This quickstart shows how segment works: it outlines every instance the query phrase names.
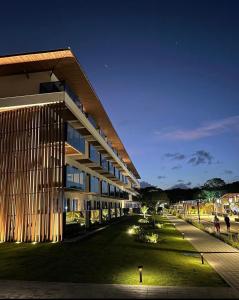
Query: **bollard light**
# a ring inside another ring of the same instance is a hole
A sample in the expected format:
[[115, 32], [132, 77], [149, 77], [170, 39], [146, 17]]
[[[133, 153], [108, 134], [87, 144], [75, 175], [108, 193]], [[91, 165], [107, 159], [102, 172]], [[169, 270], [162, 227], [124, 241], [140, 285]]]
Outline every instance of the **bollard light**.
[[182, 236], [184, 240], [185, 235], [183, 231]]
[[139, 276], [139, 282], [142, 283], [142, 274], [143, 266], [138, 266]]
[[201, 255], [201, 259], [203, 265], [204, 263], [204, 258], [203, 253], [199, 254]]

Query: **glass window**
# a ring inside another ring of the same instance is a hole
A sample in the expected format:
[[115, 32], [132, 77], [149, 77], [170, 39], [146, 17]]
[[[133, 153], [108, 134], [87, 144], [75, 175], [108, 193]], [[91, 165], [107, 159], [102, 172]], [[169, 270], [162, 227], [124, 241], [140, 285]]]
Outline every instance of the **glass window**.
[[115, 197], [115, 187], [112, 185], [110, 185], [110, 197]]
[[101, 184], [102, 195], [108, 196], [109, 194], [109, 190], [108, 183], [106, 181], [102, 181]]
[[90, 192], [95, 193], [97, 193], [98, 195], [99, 191], [99, 179], [97, 177], [93, 176], [90, 175]]
[[115, 169], [112, 163], [113, 162], [109, 162], [109, 171], [113, 176], [115, 173]]
[[85, 140], [81, 134], [76, 130], [68, 124], [67, 125], [67, 137], [66, 141], [77, 150], [78, 150], [83, 153], [85, 153]]
[[89, 146], [89, 153], [90, 159], [98, 164], [100, 164], [100, 154], [91, 143]]
[[115, 177], [119, 179], [119, 171], [116, 167], [115, 170]]
[[85, 172], [84, 172], [77, 168], [67, 165], [66, 168], [66, 182], [65, 186], [68, 188], [77, 189], [84, 191], [85, 191]]
[[108, 165], [108, 161], [105, 159], [103, 155], [101, 155], [101, 166], [102, 166], [104, 170], [108, 171], [109, 167]]

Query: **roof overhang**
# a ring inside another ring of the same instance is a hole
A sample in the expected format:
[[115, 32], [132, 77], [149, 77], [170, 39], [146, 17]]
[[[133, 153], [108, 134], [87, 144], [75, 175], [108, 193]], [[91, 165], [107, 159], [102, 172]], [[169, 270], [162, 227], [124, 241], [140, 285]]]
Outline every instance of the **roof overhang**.
[[70, 48], [50, 51], [42, 52], [26, 53], [0, 57], [0, 76], [45, 71], [51, 70], [61, 80], [65, 80], [68, 85], [80, 99], [84, 107], [86, 112], [92, 115], [104, 132], [125, 163], [138, 180], [140, 177], [134, 165], [117, 133], [93, 88], [87, 78], [85, 73]]

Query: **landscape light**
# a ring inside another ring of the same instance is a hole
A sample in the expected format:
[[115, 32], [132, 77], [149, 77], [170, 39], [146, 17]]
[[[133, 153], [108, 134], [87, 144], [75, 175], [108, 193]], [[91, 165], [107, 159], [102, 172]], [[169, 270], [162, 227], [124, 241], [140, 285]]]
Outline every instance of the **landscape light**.
[[182, 234], [183, 240], [185, 236], [184, 232], [183, 231]]
[[138, 266], [139, 274], [139, 282], [142, 283], [142, 274], [143, 266]]
[[204, 258], [203, 253], [199, 254], [201, 255], [201, 259], [203, 265], [204, 263]]

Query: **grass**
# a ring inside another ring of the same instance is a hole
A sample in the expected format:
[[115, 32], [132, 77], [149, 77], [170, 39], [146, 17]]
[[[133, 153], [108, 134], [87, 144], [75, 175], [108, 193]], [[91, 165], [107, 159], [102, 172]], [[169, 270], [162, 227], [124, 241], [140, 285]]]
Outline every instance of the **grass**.
[[164, 228], [157, 230], [162, 240], [160, 244], [146, 244], [135, 241], [134, 237], [128, 234], [127, 230], [131, 225], [136, 224], [139, 217], [135, 216], [128, 218], [121, 223], [112, 225], [103, 231], [85, 240], [70, 244], [54, 244], [50, 243], [44, 244], [14, 244], [8, 243], [0, 244], [0, 279], [36, 280], [45, 281], [57, 281], [103, 283], [134, 284], [138, 284], [138, 266], [143, 264], [143, 283], [147, 285], [186, 286], [228, 286], [221, 277], [206, 263], [203, 266], [200, 259], [195, 250], [190, 243], [183, 239], [180, 233], [169, 223], [167, 219], [161, 217], [157, 220], [164, 224]]

